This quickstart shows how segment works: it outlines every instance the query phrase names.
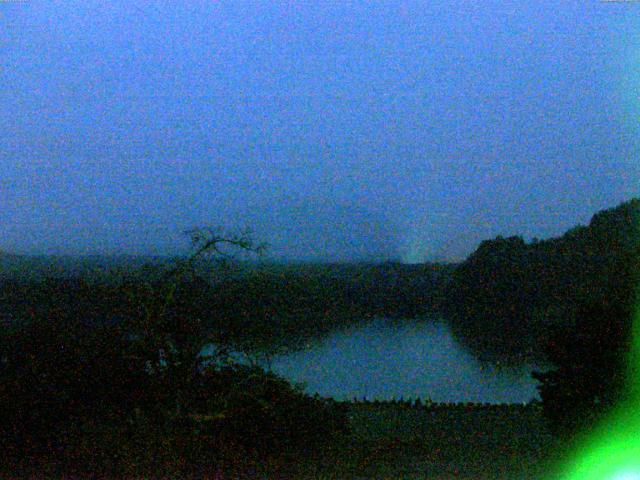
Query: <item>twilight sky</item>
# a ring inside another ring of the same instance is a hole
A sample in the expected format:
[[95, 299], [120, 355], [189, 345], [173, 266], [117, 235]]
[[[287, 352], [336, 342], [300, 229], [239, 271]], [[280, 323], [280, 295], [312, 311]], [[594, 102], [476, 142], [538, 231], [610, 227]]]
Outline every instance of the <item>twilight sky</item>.
[[640, 3], [580, 0], [534, 1], [511, 0], [390, 2], [304, 1], [49, 1], [0, 1], [0, 248], [25, 253], [175, 253], [187, 247], [180, 232], [196, 225], [251, 226], [257, 237], [270, 243], [274, 258], [338, 260], [399, 257], [407, 261], [459, 259], [472, 251], [480, 240], [498, 235], [552, 236], [589, 219], [594, 212], [640, 195]]

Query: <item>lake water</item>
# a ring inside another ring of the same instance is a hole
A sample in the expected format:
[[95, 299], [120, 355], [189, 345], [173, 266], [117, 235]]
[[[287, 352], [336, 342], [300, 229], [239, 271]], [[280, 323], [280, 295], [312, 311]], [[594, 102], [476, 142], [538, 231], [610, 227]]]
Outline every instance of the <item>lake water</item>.
[[365, 325], [334, 332], [304, 350], [274, 357], [270, 366], [273, 371], [295, 382], [305, 382], [307, 393], [340, 399], [365, 398], [369, 399], [428, 398], [437, 402], [525, 402], [538, 397], [535, 380], [529, 376], [533, 366], [502, 368], [496, 365], [483, 365], [457, 342], [444, 322], [390, 322], [379, 319]]

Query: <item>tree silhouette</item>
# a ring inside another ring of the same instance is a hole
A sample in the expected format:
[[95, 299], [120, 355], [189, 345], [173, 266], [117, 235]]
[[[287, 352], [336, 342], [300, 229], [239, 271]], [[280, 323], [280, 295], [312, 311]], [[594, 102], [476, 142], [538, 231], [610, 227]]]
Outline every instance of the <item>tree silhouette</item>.
[[634, 264], [630, 263], [626, 268], [619, 270], [617, 280], [612, 282], [602, 297], [585, 303], [578, 309], [573, 319], [557, 329], [547, 345], [547, 355], [556, 368], [546, 372], [534, 372], [533, 377], [540, 381], [539, 389], [545, 414], [553, 431], [560, 436], [570, 436], [593, 425], [613, 408], [625, 400], [629, 392], [628, 361], [631, 348], [637, 272]]
[[[217, 261], [228, 261], [240, 253], [262, 254], [267, 245], [255, 243], [248, 230], [235, 235], [222, 233], [220, 229], [198, 228], [185, 232], [191, 238], [191, 252], [186, 258], [177, 260], [174, 266], [161, 272], [159, 276], [151, 277], [145, 271], [124, 284], [128, 302], [125, 312], [124, 327], [132, 339], [132, 348], [139, 360], [146, 364], [146, 369], [164, 400], [166, 408], [175, 415], [180, 415], [191, 386], [200, 373], [204, 364], [212, 359], [202, 355], [202, 350], [216, 339], [215, 332], [211, 331], [204, 318], [206, 312], [198, 311], [198, 294], [205, 295], [210, 292], [210, 285], [197, 275], [194, 267], [198, 261], [210, 257]], [[226, 354], [223, 349], [216, 352], [218, 356]]]

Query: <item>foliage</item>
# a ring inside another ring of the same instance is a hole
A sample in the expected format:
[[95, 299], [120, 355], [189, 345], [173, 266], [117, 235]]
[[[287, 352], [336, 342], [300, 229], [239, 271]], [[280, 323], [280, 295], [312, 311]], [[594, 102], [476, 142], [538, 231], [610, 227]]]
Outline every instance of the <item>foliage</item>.
[[572, 320], [565, 325], [557, 327], [546, 348], [548, 357], [555, 367], [547, 372], [534, 372], [534, 377], [540, 381], [539, 391], [543, 402], [544, 413], [553, 432], [560, 437], [570, 436], [594, 426], [602, 417], [624, 401], [629, 393], [629, 381], [628, 372], [628, 362], [632, 339], [632, 326], [637, 274], [628, 272], [612, 284], [604, 298], [590, 301], [581, 306]]
[[0, 475], [33, 476], [161, 476], [198, 477], [224, 467], [236, 474], [250, 463], [313, 445], [343, 429], [347, 419], [331, 404], [307, 396], [283, 380], [254, 366], [234, 364], [223, 347], [207, 357], [201, 351], [213, 338], [205, 320], [212, 315], [199, 301], [209, 296], [212, 286], [194, 273], [193, 263], [208, 253], [229, 257], [224, 245], [254, 252], [260, 249], [246, 236], [224, 237], [211, 230], [192, 232], [193, 254], [169, 268], [154, 267], [119, 282], [60, 278], [20, 282], [5, 280], [0, 289], [4, 311], [0, 342], [0, 446], [3, 456]]
[[394, 263], [376, 264], [324, 265], [293, 265], [288, 267], [264, 266], [251, 270], [244, 275], [217, 283], [212, 296], [212, 310], [220, 313], [211, 321], [218, 322], [214, 330], [227, 333], [227, 340], [246, 348], [268, 349], [283, 346], [294, 348], [312, 338], [338, 328], [376, 316], [403, 318], [420, 316], [437, 311], [440, 303], [440, 287], [452, 267], [444, 265], [403, 265]]
[[527, 247], [521, 237], [499, 238], [494, 240], [482, 242], [476, 251], [461, 265], [455, 270], [450, 287], [447, 307], [453, 319], [452, 327], [458, 336], [466, 340], [477, 352], [485, 353], [491, 349], [492, 342], [499, 342], [499, 350], [505, 354], [525, 352], [531, 347], [523, 342], [532, 337], [531, 326], [525, 322], [530, 298], [526, 289]]
[[[634, 310], [637, 302], [637, 288], [640, 277], [640, 200], [632, 200], [614, 209], [598, 213], [593, 218], [589, 226], [573, 229], [552, 245], [567, 258], [563, 264], [571, 276], [557, 270], [551, 272], [558, 292], [557, 300], [563, 303], [563, 322], [557, 322], [550, 328], [545, 351], [554, 368], [548, 371], [533, 373], [541, 383], [539, 387], [545, 414], [554, 433], [561, 437], [571, 436], [582, 430], [589, 430], [606, 414], [626, 400], [630, 392], [630, 380], [628, 363], [632, 344]], [[549, 253], [554, 250], [547, 246]]]
[[189, 410], [194, 414], [193, 418], [202, 419], [202, 428], [215, 429], [230, 443], [247, 446], [263, 451], [292, 449], [298, 451], [305, 451], [337, 433], [344, 432], [347, 424], [345, 415], [334, 403], [315, 397], [308, 397], [299, 387], [295, 387], [271, 372], [266, 372], [256, 366], [233, 364], [215, 368], [208, 368], [194, 387]]
[[632, 320], [640, 271], [640, 200], [634, 199], [615, 208], [596, 213], [588, 226], [575, 227], [561, 237], [526, 244], [521, 237], [501, 238], [484, 242], [453, 274], [448, 288], [446, 309], [452, 321], [452, 328], [476, 353], [485, 358], [520, 361], [524, 357], [542, 358], [551, 363], [550, 370], [536, 373], [545, 416], [555, 435], [565, 438], [592, 427], [600, 418], [625, 399], [629, 379], [627, 362], [632, 338]]
[[[132, 319], [131, 310], [138, 310], [138, 322], [143, 316], [143, 304], [156, 309], [165, 303], [162, 296], [172, 291], [170, 314], [175, 319], [181, 316], [199, 319], [199, 328], [208, 333], [212, 340], [244, 349], [276, 351], [283, 347], [296, 348], [332, 330], [373, 317], [411, 318], [429, 315], [439, 310], [443, 302], [444, 287], [454, 265], [434, 264], [408, 265], [397, 263], [310, 264], [305, 263], [277, 264], [229, 260], [229, 244], [219, 247], [225, 256], [221, 258], [202, 255], [192, 258], [152, 258], [94, 257], [88, 258], [22, 257], [9, 265], [0, 258], [0, 310], [15, 312], [24, 308], [47, 308], [52, 300], [47, 293], [48, 289], [58, 289], [58, 296], [83, 298], [95, 312], [86, 313], [95, 321]], [[79, 309], [77, 302], [70, 298], [68, 303]]]
[[640, 248], [640, 231], [637, 227], [640, 216], [640, 200], [634, 199], [615, 208], [596, 213], [588, 226], [575, 227], [561, 237], [526, 244], [521, 237], [501, 238], [483, 242], [473, 254], [455, 270], [447, 288], [445, 309], [458, 336], [479, 355], [486, 358], [506, 358], [539, 357], [545, 344], [556, 327], [575, 317], [579, 308], [588, 303], [604, 303], [610, 295], [611, 287], [629, 272], [637, 271]]

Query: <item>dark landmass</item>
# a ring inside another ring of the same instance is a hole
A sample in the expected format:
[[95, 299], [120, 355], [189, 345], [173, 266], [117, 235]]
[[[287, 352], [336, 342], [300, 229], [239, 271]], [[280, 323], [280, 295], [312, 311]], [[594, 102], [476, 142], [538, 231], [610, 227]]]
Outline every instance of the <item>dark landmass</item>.
[[[588, 226], [576, 226], [560, 237], [527, 243], [519, 236], [484, 241], [462, 264], [338, 263], [334, 264], [308, 263], [217, 262], [203, 259], [195, 265], [198, 281], [187, 278], [180, 292], [182, 306], [198, 302], [198, 314], [223, 340], [245, 348], [293, 348], [330, 331], [376, 316], [394, 318], [421, 318], [436, 313], [446, 317], [456, 337], [484, 361], [519, 362], [542, 359], [553, 328], [575, 322], [577, 309], [586, 302], [605, 298], [613, 285], [619, 284], [637, 270], [640, 229], [636, 228], [640, 201], [636, 199], [595, 214]], [[76, 257], [21, 256], [0, 254], [0, 312], [16, 312], [16, 302], [6, 290], [17, 283], [21, 285], [20, 298], [39, 298], [52, 296], [41, 291], [55, 287], [56, 295], [99, 306], [106, 301], [108, 309], [123, 294], [112, 287], [125, 283], [158, 281], [165, 269], [180, 261], [179, 257], [98, 256]], [[75, 290], [64, 295], [64, 289]], [[54, 287], [56, 280], [65, 281]]]
[[587, 303], [608, 303], [613, 291], [629, 290], [640, 265], [640, 200], [633, 199], [614, 208], [596, 213], [588, 226], [576, 226], [560, 237], [527, 243], [520, 237], [498, 238], [482, 242], [475, 252], [456, 268], [446, 289], [444, 310], [457, 337], [481, 358], [519, 361], [524, 358], [539, 358], [558, 326], [575, 324], [580, 310]]
[[419, 406], [388, 402], [345, 402], [339, 404], [349, 419], [349, 432], [297, 462], [292, 463], [295, 472], [290, 478], [310, 479], [359, 479], [370, 478], [499, 480], [522, 479], [539, 480], [553, 478], [549, 474], [562, 455], [562, 446], [550, 433], [545, 424], [540, 405], [535, 403], [524, 405], [480, 405], [462, 404]]
[[[185, 314], [196, 315], [216, 335], [216, 339], [242, 349], [263, 349], [296, 348], [311, 338], [321, 336], [336, 328], [347, 326], [374, 317], [413, 318], [436, 312], [443, 301], [441, 285], [453, 269], [452, 265], [431, 264], [407, 265], [391, 262], [379, 264], [356, 263], [350, 264], [329, 264], [297, 263], [281, 264], [240, 262], [222, 263], [205, 259], [195, 264], [193, 275], [181, 278], [176, 292], [178, 308], [185, 308]], [[54, 307], [80, 311], [87, 322], [116, 321], [127, 314], [122, 310], [132, 289], [148, 283], [159, 284], [165, 271], [175, 265], [179, 258], [153, 257], [47, 257], [14, 256], [0, 258], [0, 311], [5, 316], [22, 316], [25, 308], [44, 310]]]
[[[202, 257], [192, 262], [179, 257], [33, 257], [0, 254], [0, 390], [2, 475], [8, 477], [89, 475], [97, 477], [158, 476], [243, 478], [342, 478], [386, 476], [462, 478], [536, 478], [554, 441], [593, 423], [623, 397], [640, 256], [640, 199], [595, 214], [588, 226], [575, 227], [559, 238], [526, 243], [520, 236], [485, 241], [461, 265], [343, 264], [302, 264], [218, 263]], [[443, 312], [458, 338], [482, 359], [515, 361], [545, 356], [555, 367], [536, 376], [541, 382], [542, 404], [501, 409], [481, 406], [410, 408], [406, 404], [344, 403], [310, 397], [284, 380], [253, 365], [240, 365], [228, 356], [231, 348], [248, 352], [297, 347], [304, 340], [378, 315], [398, 319], [430, 315]], [[220, 347], [212, 358], [201, 357], [202, 349], [213, 342]]]

